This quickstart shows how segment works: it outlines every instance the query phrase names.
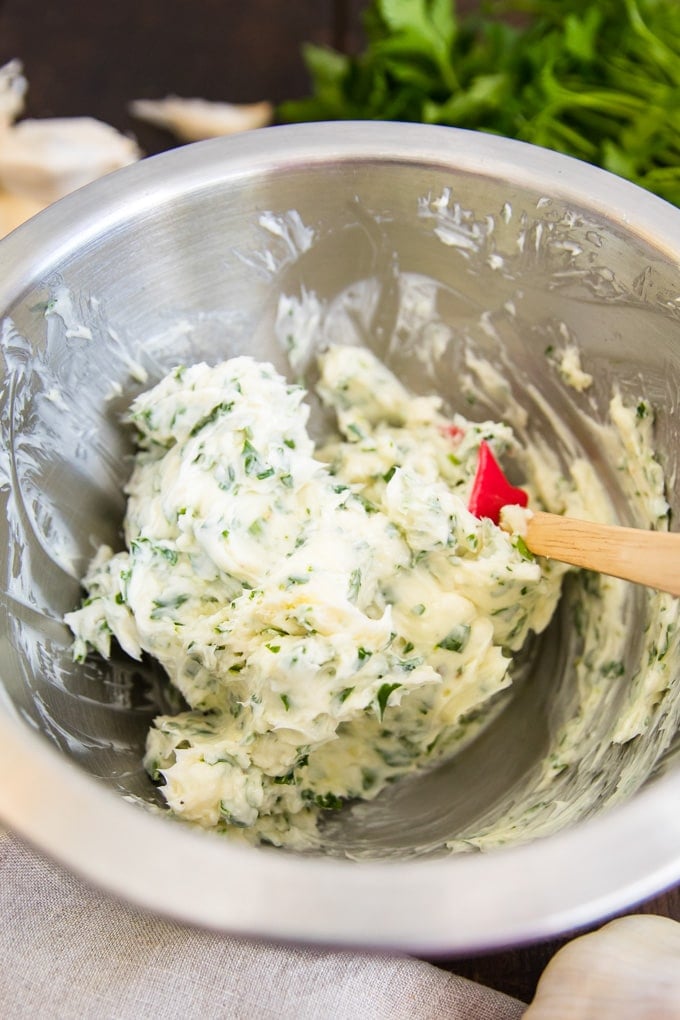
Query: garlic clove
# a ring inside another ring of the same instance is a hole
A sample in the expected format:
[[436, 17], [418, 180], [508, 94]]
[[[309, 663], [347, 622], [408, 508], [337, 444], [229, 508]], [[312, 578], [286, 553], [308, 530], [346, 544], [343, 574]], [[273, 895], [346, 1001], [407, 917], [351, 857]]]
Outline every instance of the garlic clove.
[[0, 67], [0, 128], [9, 127], [24, 110], [24, 99], [28, 85], [23, 73], [23, 66], [20, 60], [14, 59]]
[[46, 205], [107, 173], [136, 161], [141, 154], [134, 140], [123, 135], [107, 124], [89, 117], [78, 118], [26, 119], [15, 125], [0, 130], [0, 185], [17, 195]]
[[525, 1020], [680, 1020], [680, 923], [661, 916], [633, 915], [614, 920], [597, 931], [574, 939], [556, 953], [541, 976], [534, 1000], [524, 1015]]
[[236, 104], [212, 102], [201, 99], [187, 99], [174, 96], [159, 100], [134, 100], [129, 107], [133, 116], [154, 125], [172, 131], [180, 141], [192, 142], [267, 126], [272, 122], [274, 113], [272, 104], [266, 101], [250, 104]]

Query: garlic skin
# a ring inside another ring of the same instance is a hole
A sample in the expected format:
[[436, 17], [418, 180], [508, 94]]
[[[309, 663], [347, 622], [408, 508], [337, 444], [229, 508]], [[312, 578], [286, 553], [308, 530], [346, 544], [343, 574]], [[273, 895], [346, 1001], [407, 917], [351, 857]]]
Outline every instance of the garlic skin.
[[180, 141], [193, 142], [267, 126], [272, 122], [274, 113], [272, 104], [266, 101], [250, 104], [236, 104], [213, 102], [197, 98], [187, 99], [172, 95], [160, 100], [135, 100], [128, 106], [132, 115], [153, 125], [171, 131]]
[[524, 1015], [525, 1020], [678, 1020], [680, 1016], [680, 923], [662, 916], [634, 915], [616, 919], [597, 931], [574, 939], [556, 953], [541, 976], [534, 999]]

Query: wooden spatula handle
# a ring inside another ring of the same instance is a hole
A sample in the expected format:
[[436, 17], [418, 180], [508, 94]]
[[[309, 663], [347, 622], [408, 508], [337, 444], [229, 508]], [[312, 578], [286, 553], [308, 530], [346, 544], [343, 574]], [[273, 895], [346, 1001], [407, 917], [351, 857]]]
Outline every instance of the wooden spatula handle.
[[538, 511], [528, 519], [525, 541], [528, 548], [535, 554], [639, 583], [680, 596], [680, 534], [614, 526], [582, 521]]

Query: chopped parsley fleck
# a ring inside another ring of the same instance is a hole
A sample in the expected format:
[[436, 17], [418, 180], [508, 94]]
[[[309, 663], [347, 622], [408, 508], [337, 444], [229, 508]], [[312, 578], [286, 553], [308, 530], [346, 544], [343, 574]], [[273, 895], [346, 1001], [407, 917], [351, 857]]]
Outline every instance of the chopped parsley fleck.
[[462, 652], [466, 646], [470, 637], [471, 627], [467, 624], [458, 624], [438, 643], [436, 647], [455, 652]]
[[399, 682], [392, 683], [386, 683], [382, 684], [378, 691], [376, 699], [378, 704], [380, 718], [382, 719], [390, 696], [394, 691], [402, 686]]
[[399, 660], [399, 668], [406, 672], [410, 672], [414, 670], [419, 666], [423, 664], [424, 660], [422, 656], [416, 656], [409, 659], [403, 659]]
[[535, 559], [534, 555], [528, 548], [524, 539], [521, 535], [514, 535], [513, 544], [523, 559], [529, 561], [534, 561]]
[[187, 601], [189, 596], [183, 593], [163, 599], [153, 599], [154, 608], [149, 615], [152, 620], [158, 620], [170, 614], [181, 606]]
[[254, 475], [262, 469], [261, 461], [258, 453], [248, 437], [245, 437], [242, 449], [242, 456], [244, 463], [244, 469], [247, 475]]
[[323, 810], [331, 810], [335, 811], [340, 810], [343, 806], [344, 802], [343, 798], [329, 792], [325, 794], [312, 794], [312, 802], [319, 808]]
[[189, 437], [194, 437], [203, 429], [208, 425], [215, 422], [219, 415], [229, 413], [233, 407], [233, 402], [221, 402], [212, 408], [210, 412], [202, 418], [198, 420], [189, 433]]
[[241, 828], [247, 827], [247, 823], [234, 817], [231, 811], [225, 802], [221, 800], [220, 805], [220, 815], [231, 825]]
[[178, 554], [177, 550], [167, 546], [157, 545], [153, 547], [155, 552], [156, 552], [168, 561], [173, 566], [177, 564], [178, 560]]
[[278, 785], [291, 785], [295, 783], [295, 778], [293, 769], [284, 775], [273, 777], [273, 782]]

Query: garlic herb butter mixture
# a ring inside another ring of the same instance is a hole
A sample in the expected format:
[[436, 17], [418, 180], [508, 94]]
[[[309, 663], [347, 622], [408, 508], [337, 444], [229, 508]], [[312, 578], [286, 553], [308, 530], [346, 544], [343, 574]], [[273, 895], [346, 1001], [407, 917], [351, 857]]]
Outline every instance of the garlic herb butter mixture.
[[337, 416], [338, 437], [318, 450], [307, 432], [308, 409], [303, 388], [288, 383], [271, 365], [240, 356], [220, 364], [178, 368], [134, 402], [129, 417], [139, 434], [139, 450], [128, 489], [124, 552], [101, 547], [84, 581], [89, 598], [66, 619], [76, 635], [75, 654], [83, 658], [91, 648], [108, 658], [112, 635], [134, 659], [146, 652], [158, 659], [189, 705], [188, 711], [156, 719], [148, 738], [145, 763], [174, 813], [200, 825], [292, 847], [314, 842], [319, 814], [355, 798], [372, 799], [392, 780], [441, 759], [456, 746], [468, 718], [511, 682], [511, 653], [548, 624], [558, 599], [564, 567], [534, 560], [518, 538], [467, 511], [481, 440], [509, 465], [520, 449], [507, 425], [444, 416], [439, 397], [413, 397], [367, 349], [335, 345], [319, 356], [318, 396]]

